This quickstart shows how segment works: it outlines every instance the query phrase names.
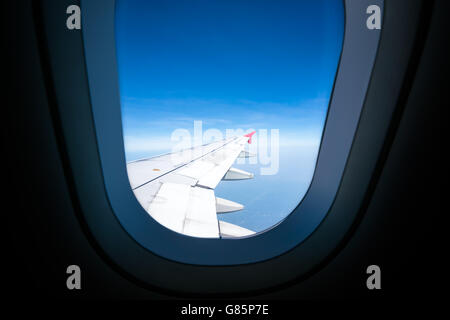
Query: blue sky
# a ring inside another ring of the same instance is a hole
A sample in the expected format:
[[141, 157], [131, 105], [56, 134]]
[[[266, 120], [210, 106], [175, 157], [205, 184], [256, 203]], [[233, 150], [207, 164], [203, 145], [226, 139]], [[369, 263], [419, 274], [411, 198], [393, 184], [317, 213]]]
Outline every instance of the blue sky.
[[[300, 200], [308, 186], [313, 172], [330, 96], [342, 46], [344, 16], [342, 0], [290, 1], [210, 1], [142, 1], [118, 0], [116, 4], [116, 40], [126, 157], [128, 161], [170, 151], [173, 144], [169, 139], [174, 129], [183, 128], [193, 131], [193, 120], [203, 120], [203, 130], [215, 128], [223, 132], [227, 129], [278, 129], [280, 138], [280, 172], [274, 176], [258, 176], [260, 164], [246, 164], [240, 166], [256, 174], [254, 181], [234, 182], [222, 182], [216, 190], [216, 195], [245, 204], [247, 208], [240, 212], [224, 215], [223, 219], [261, 231], [286, 216]], [[242, 190], [254, 190], [250, 199], [242, 198]]]

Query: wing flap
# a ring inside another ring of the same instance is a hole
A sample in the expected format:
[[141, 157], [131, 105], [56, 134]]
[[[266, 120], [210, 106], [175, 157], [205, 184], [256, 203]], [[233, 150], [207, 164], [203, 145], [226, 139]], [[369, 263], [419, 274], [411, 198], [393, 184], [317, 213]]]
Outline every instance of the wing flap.
[[217, 221], [215, 196], [213, 190], [210, 190], [198, 187], [193, 187], [189, 185], [173, 183], [162, 183], [161, 187], [154, 197], [147, 210], [150, 215], [161, 224], [170, 229], [177, 232], [198, 237], [204, 237], [215, 238], [219, 237], [218, 223]]
[[199, 237], [212, 237], [217, 238], [219, 235], [218, 222], [216, 212], [215, 197], [214, 192], [215, 191], [198, 187], [191, 187], [190, 199], [184, 226], [183, 233], [187, 235]]
[[191, 186], [187, 185], [171, 183], [163, 183], [154, 198], [149, 205], [148, 212], [153, 218], [166, 227], [176, 232], [183, 233], [184, 223], [186, 215], [186, 210], [189, 204], [190, 190]]
[[222, 238], [231, 238], [242, 237], [251, 235], [255, 234], [255, 232], [250, 230], [230, 223], [223, 221], [219, 221], [220, 233]]

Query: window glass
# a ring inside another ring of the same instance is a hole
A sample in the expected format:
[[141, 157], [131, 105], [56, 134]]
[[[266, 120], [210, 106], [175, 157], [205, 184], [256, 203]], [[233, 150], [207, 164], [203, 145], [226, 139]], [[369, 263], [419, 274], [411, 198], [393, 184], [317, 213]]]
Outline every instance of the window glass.
[[[342, 46], [344, 27], [344, 8], [341, 0], [281, 1], [144, 1], [118, 0], [116, 4], [116, 42], [125, 152], [128, 163], [165, 154], [178, 154], [181, 150], [255, 132], [243, 149], [256, 156], [236, 159], [231, 167], [254, 174], [252, 179], [222, 181], [214, 188], [214, 195], [243, 205], [242, 210], [217, 215], [218, 219], [256, 232], [264, 231], [284, 219], [299, 203], [305, 194], [312, 179]], [[144, 190], [152, 196], [140, 203], [149, 211], [158, 190]], [[134, 185], [137, 198], [142, 197], [138, 193], [151, 179], [142, 174], [143, 179]], [[158, 166], [151, 169], [150, 178], [171, 170]], [[171, 187], [169, 192], [184, 192]], [[177, 205], [183, 206], [181, 198]]]

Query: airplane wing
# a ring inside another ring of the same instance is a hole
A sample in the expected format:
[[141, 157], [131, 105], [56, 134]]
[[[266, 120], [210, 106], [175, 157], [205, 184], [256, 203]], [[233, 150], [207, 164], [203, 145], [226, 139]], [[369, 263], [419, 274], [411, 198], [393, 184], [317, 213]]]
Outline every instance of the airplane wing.
[[247, 143], [251, 143], [252, 136], [255, 132], [243, 136], [227, 139], [193, 148], [127, 163], [127, 171], [131, 187], [138, 201], [150, 216], [166, 227], [174, 231], [191, 236], [210, 238], [221, 238], [240, 237], [254, 234], [254, 232], [245, 228], [218, 220], [217, 214], [242, 210], [244, 206], [232, 201], [216, 197], [214, 193], [215, 188], [221, 180], [239, 180], [253, 178], [253, 174], [231, 167], [236, 158], [249, 156], [244, 148]]

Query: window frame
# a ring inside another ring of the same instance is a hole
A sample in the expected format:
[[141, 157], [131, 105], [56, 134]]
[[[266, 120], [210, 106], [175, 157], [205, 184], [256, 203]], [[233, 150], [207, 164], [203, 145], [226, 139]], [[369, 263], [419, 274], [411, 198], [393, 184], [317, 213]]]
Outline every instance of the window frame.
[[[82, 34], [60, 29], [65, 17], [60, 15], [72, 1], [62, 1], [57, 4], [46, 2], [42, 4], [42, 18], [45, 22], [45, 31], [49, 59], [58, 111], [57, 118], [61, 125], [67, 157], [71, 171], [80, 220], [94, 246], [111, 263], [140, 283], [168, 290], [206, 293], [248, 291], [275, 286], [305, 275], [326, 260], [336, 249], [351, 229], [366, 198], [368, 188], [380, 154], [406, 70], [410, 53], [420, 12], [420, 5], [411, 3], [390, 4], [392, 14], [383, 18], [382, 31], [365, 30], [365, 8], [370, 4], [386, 5], [386, 1], [359, 1], [345, 0], [346, 23], [342, 53], [312, 184], [300, 205], [284, 220], [268, 231], [243, 239], [204, 239], [184, 236], [163, 227], [151, 218], [138, 203], [129, 187], [126, 171], [120, 114], [120, 106], [114, 45], [114, 2], [81, 1], [82, 17]], [[336, 106], [339, 94], [355, 99], [353, 83], [359, 67], [367, 71], [364, 81], [358, 82], [362, 87], [350, 131], [344, 135], [345, 111]], [[303, 233], [299, 229], [309, 227], [301, 224], [307, 200], [312, 197], [310, 212], [320, 212], [323, 219], [316, 218], [313, 232]], [[372, 35], [377, 38], [369, 64], [357, 65], [367, 57], [365, 44]], [[339, 163], [340, 167], [334, 174], [337, 178], [332, 187], [328, 176], [320, 171], [329, 163], [328, 171]], [[148, 220], [140, 226], [137, 222], [132, 228], [119, 212]], [[328, 177], [324, 188], [314, 197], [314, 180]], [[346, 137], [345, 148], [339, 148], [332, 138]], [[395, 24], [396, 15], [406, 11], [409, 16], [399, 24]], [[322, 193], [329, 192], [326, 206]], [[336, 154], [341, 154], [343, 158], [338, 161]], [[381, 49], [383, 41], [389, 44]], [[393, 66], [397, 72], [390, 75]], [[379, 71], [373, 71], [374, 64]]]
[[[251, 236], [234, 239], [198, 239], [180, 234], [163, 227], [144, 210], [135, 198], [130, 187], [126, 171], [121, 114], [117, 61], [115, 51], [115, 31], [114, 27], [115, 11], [114, 3], [100, 5], [94, 1], [83, 1], [83, 34], [92, 108], [106, 188], [112, 208], [124, 228], [143, 246], [157, 255], [183, 263], [206, 265], [235, 265], [263, 261], [282, 254], [303, 242], [318, 226], [329, 210], [337, 192], [358, 123], [377, 50], [380, 32], [355, 27], [365, 15], [357, 15], [352, 12], [363, 12], [364, 3], [345, 5], [345, 13], [344, 37], [339, 65], [330, 101], [313, 178], [304, 197], [297, 207], [284, 219], [271, 228]], [[353, 83], [345, 82], [351, 73]], [[355, 59], [355, 55], [363, 58]], [[378, 4], [382, 7], [381, 0]]]

